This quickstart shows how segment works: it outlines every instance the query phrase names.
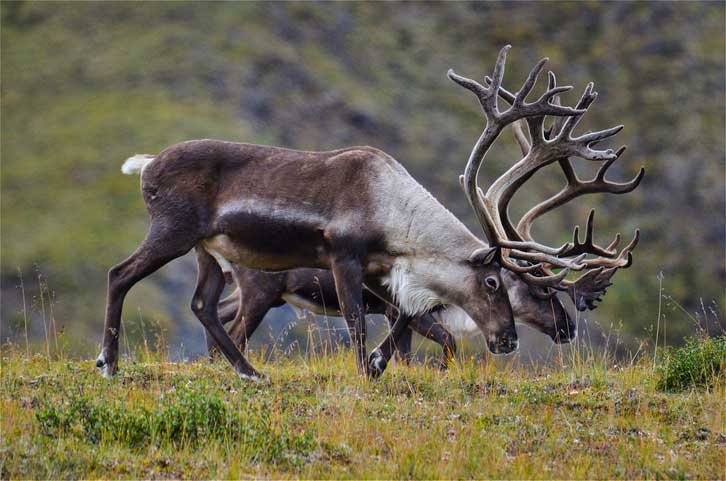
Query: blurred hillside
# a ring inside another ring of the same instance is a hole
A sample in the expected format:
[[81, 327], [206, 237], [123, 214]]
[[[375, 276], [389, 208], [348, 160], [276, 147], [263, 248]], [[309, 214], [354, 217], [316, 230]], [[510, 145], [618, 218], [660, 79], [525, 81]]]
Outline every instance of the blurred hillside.
[[[41, 3], [1, 2], [2, 180], [1, 224], [2, 338], [22, 338], [25, 323], [20, 283], [22, 274], [30, 336], [43, 338], [42, 311], [49, 310], [73, 347], [84, 353], [94, 352], [102, 334], [107, 269], [127, 256], [143, 237], [148, 222], [136, 178], [120, 174], [121, 161], [135, 153], [155, 153], [180, 140], [208, 137], [315, 150], [366, 144], [388, 151], [476, 233], [481, 233], [456, 181], [484, 122], [475, 98], [445, 78], [447, 68], [478, 78], [489, 72], [502, 44], [513, 44], [504, 85], [515, 89], [538, 58], [548, 55], [561, 83], [576, 85], [565, 101], [574, 103], [589, 80], [594, 80], [599, 97], [581, 125], [583, 130], [626, 124], [616, 142], [630, 146], [609, 177], [627, 181], [644, 165], [647, 178], [636, 191], [623, 197], [588, 196], [538, 222], [535, 235], [550, 243], [566, 241], [593, 205], [598, 208], [597, 237], [605, 244], [617, 230], [629, 237], [638, 225], [642, 233], [633, 268], [620, 272], [600, 309], [585, 314], [590, 324], [620, 326], [624, 340], [645, 337], [656, 328], [660, 272], [668, 343], [677, 343], [698, 324], [715, 330], [724, 316], [725, 247], [724, 176], [724, 3], [333, 3]], [[133, 290], [126, 302], [125, 319], [129, 335], [138, 337], [142, 327], [164, 331], [167, 340], [193, 354], [201, 349], [201, 328], [188, 310], [195, 273], [193, 262], [187, 259], [171, 264]], [[560, 188], [564, 179], [554, 166], [532, 180], [514, 201], [517, 213]], [[508, 132], [491, 154], [480, 182], [485, 185], [520, 157]], [[49, 287], [47, 296], [39, 296], [38, 272]]]

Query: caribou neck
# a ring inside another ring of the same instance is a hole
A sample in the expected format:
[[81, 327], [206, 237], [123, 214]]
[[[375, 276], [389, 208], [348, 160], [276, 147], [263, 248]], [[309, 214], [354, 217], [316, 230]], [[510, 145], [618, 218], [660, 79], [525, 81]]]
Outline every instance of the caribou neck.
[[376, 181], [376, 187], [386, 187], [382, 191], [388, 192], [392, 198], [379, 199], [381, 203], [378, 212], [378, 223], [387, 234], [387, 242], [391, 251], [402, 257], [444, 261], [465, 261], [477, 249], [488, 246], [485, 242], [473, 235], [470, 230], [429, 192], [417, 182], [398, 164], [404, 175], [378, 175]]

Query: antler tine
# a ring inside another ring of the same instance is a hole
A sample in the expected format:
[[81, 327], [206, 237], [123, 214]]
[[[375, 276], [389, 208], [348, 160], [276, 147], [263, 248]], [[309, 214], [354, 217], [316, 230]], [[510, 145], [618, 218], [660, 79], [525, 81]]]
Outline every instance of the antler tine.
[[510, 270], [517, 273], [528, 273], [536, 271], [542, 268], [541, 264], [522, 265], [503, 256], [500, 260], [501, 265], [506, 269]]
[[[595, 209], [591, 209], [587, 219], [585, 238], [585, 242], [580, 242], [579, 235], [579, 226], [575, 226], [573, 234], [573, 247], [561, 255], [564, 257], [585, 254], [591, 254], [607, 258], [612, 258], [617, 255], [617, 251], [612, 251], [602, 247], [594, 243], [594, 219]], [[618, 234], [615, 239], [610, 245], [617, 245], [620, 235]]]
[[[576, 126], [581, 120], [583, 115], [577, 115], [563, 120], [558, 130], [554, 130], [552, 133], [552, 138], [565, 139], [569, 137]], [[593, 91], [594, 86], [594, 82], [589, 82], [575, 107], [586, 111], [597, 98], [598, 94]]]
[[452, 68], [448, 70], [447, 75], [451, 80], [473, 92], [478, 98], [484, 111], [488, 121], [492, 123], [499, 117], [499, 113], [496, 100], [498, 91], [501, 85], [505, 69], [506, 59], [507, 52], [511, 49], [511, 45], [505, 45], [500, 51], [496, 62], [490, 85], [486, 86], [482, 85], [474, 80], [456, 74]]
[[525, 98], [531, 91], [534, 86], [539, 75], [544, 66], [549, 60], [550, 58], [544, 57], [533, 67], [524, 83], [515, 96], [512, 106], [522, 106]]
[[523, 121], [521, 119], [511, 125], [512, 126], [514, 137], [518, 144], [522, 152], [523, 157], [527, 155], [531, 147], [531, 145], [527, 136], [523, 129], [522, 124]]
[[564, 269], [557, 274], [541, 276], [535, 276], [531, 274], [520, 274], [521, 278], [528, 284], [533, 286], [545, 288], [559, 288], [569, 273], [569, 269]]
[[[555, 117], [554, 121], [550, 128], [544, 131], [544, 138], [548, 140], [556, 136], [561, 130], [567, 118], [565, 117]], [[556, 87], [557, 82], [556, 80], [556, 76], [553, 71], [548, 71], [548, 88], [552, 89], [552, 88]], [[558, 105], [560, 101], [559, 96], [554, 96], [552, 102]]]
[[535, 206], [523, 215], [518, 224], [516, 229], [525, 241], [532, 240], [531, 227], [535, 220], [546, 213], [582, 195], [596, 193], [604, 193], [621, 194], [630, 192], [638, 186], [644, 175], [645, 171], [642, 167], [638, 174], [630, 181], [622, 184], [605, 180], [605, 175], [608, 169], [625, 151], [625, 147], [621, 147], [616, 153], [614, 158], [607, 161], [603, 164], [594, 178], [589, 181], [582, 181], [575, 172], [569, 159], [565, 158], [560, 159], [559, 163], [567, 180], [566, 184], [561, 191]]
[[576, 271], [583, 270], [586, 266], [583, 262], [587, 254], [586, 252], [573, 259], [567, 259], [563, 252], [562, 257], [557, 257], [539, 252], [528, 252], [515, 249], [512, 249], [511, 254], [512, 257], [523, 260], [540, 263], [546, 263], [555, 267], [566, 268]]
[[506, 56], [511, 47], [512, 46], [508, 44], [503, 47], [500, 51], [496, 62], [492, 76], [492, 83], [490, 93], [493, 99], [497, 99], [496, 98], [498, 94], [498, 89], [501, 87], [505, 70], [506, 60]]
[[621, 234], [617, 232], [613, 240], [610, 245], [606, 248], [606, 250], [611, 251], [615, 250], [621, 239]]
[[641, 167], [638, 173], [632, 180], [622, 183], [607, 181], [605, 178], [607, 171], [622, 154], [626, 150], [627, 146], [623, 146], [615, 152], [615, 157], [604, 162], [599, 169], [593, 181], [608, 186], [607, 192], [617, 194], [628, 193], [637, 188], [643, 178], [645, 173], [645, 168]]
[[636, 229], [634, 236], [630, 243], [622, 249], [622, 251], [613, 258], [608, 258], [600, 257], [592, 259], [588, 259], [581, 262], [587, 267], [585, 268], [591, 269], [595, 267], [603, 267], [628, 268], [632, 263], [632, 252], [639, 242], [639, 229]]
[[447, 74], [448, 78], [463, 87], [471, 91], [476, 94], [479, 99], [483, 98], [487, 93], [488, 89], [474, 80], [461, 76], [455, 73], [453, 69], [448, 69]]

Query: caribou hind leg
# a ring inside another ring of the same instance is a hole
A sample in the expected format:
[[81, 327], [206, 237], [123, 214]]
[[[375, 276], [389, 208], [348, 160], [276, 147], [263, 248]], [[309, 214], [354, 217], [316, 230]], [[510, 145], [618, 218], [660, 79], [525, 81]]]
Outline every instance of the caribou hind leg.
[[[239, 294], [235, 305], [226, 304], [218, 309], [219, 319], [223, 325], [231, 323], [228, 330], [229, 335], [243, 353], [248, 340], [260, 325], [268, 311], [278, 303], [279, 295], [272, 295], [261, 289], [257, 289], [253, 286], [246, 286], [235, 293]], [[209, 354], [219, 351], [218, 344], [207, 334], [207, 346]]]
[[127, 293], [136, 283], [148, 276], [172, 260], [183, 255], [192, 248], [196, 240], [192, 234], [169, 229], [166, 223], [160, 222], [152, 222], [146, 238], [133, 254], [119, 264], [110, 269], [108, 275], [108, 285], [107, 304], [102, 351], [96, 361], [96, 365], [102, 372], [105, 377], [111, 377], [116, 373], [118, 364], [118, 342], [123, 303]]
[[240, 308], [235, 318], [229, 331], [230, 336], [242, 352], [245, 348], [249, 339], [262, 322], [266, 314], [276, 303], [277, 299], [272, 299], [261, 291], [258, 292], [248, 292], [249, 296], [242, 295]]
[[218, 318], [217, 309], [218, 303], [225, 284], [224, 274], [216, 260], [200, 246], [195, 248], [197, 256], [198, 272], [197, 285], [193, 296], [192, 305], [193, 312], [206, 328], [207, 335], [211, 337], [224, 355], [232, 365], [240, 377], [255, 380], [260, 378], [259, 374], [244, 357], [226, 331]]
[[[242, 294], [238, 286], [227, 298], [221, 300], [218, 305], [218, 318], [223, 326], [234, 321], [236, 318], [241, 308], [241, 296]], [[204, 331], [207, 349], [207, 353], [210, 361], [214, 360], [220, 352], [219, 347], [209, 333], [206, 330]], [[225, 276], [227, 283], [229, 282]]]

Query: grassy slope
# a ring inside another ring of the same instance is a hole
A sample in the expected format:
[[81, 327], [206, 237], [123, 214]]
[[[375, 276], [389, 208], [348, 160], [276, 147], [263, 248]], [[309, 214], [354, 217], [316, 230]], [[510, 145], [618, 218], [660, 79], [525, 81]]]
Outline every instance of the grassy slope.
[[[5, 349], [2, 362], [2, 415], [1, 478], [86, 478], [109, 477], [146, 478], [239, 478], [248, 476], [334, 478], [414, 477], [419, 478], [723, 478], [726, 437], [723, 404], [726, 387], [722, 382], [714, 390], [668, 394], [656, 391], [653, 369], [645, 364], [622, 368], [568, 368], [529, 373], [498, 361], [484, 364], [464, 361], [445, 374], [422, 367], [392, 366], [382, 379], [369, 383], [354, 374], [352, 358], [346, 355], [281, 361], [263, 366], [271, 381], [255, 385], [237, 380], [226, 363], [169, 364], [157, 359], [123, 363], [121, 375], [114, 381], [102, 380], [89, 361], [48, 361], [38, 355], [30, 359], [16, 349]], [[586, 365], [572, 358], [574, 366]]]

